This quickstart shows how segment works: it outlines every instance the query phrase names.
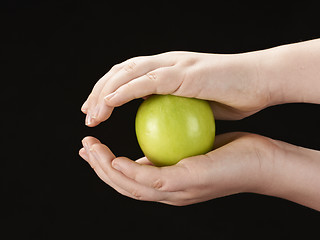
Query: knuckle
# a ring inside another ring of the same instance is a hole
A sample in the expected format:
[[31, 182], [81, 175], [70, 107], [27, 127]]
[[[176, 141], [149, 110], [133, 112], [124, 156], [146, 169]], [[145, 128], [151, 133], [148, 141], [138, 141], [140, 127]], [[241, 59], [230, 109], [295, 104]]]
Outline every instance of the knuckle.
[[124, 93], [126, 96], [130, 95], [134, 97], [135, 98], [137, 98], [137, 94], [135, 90], [134, 92], [135, 87], [135, 83], [131, 81], [127, 83], [122, 86], [117, 90], [118, 94], [122, 94], [122, 97]]
[[152, 186], [152, 188], [159, 190], [163, 190], [162, 189], [164, 186], [163, 181], [160, 179], [155, 179], [157, 180], [153, 181]]
[[129, 89], [133, 87], [134, 86], [134, 82], [133, 81], [129, 81], [129, 82], [123, 85], [122, 87], [124, 88], [128, 88]]
[[117, 69], [121, 68], [121, 63], [117, 63], [119, 64], [114, 64], [116, 65], [112, 66], [110, 70], [114, 71], [115, 70], [119, 70]]
[[134, 199], [141, 200], [142, 200], [142, 195], [138, 190], [134, 189], [131, 193], [131, 195], [132, 195]]
[[172, 192], [177, 190], [177, 187], [175, 185], [175, 180], [171, 177], [167, 175], [166, 176], [162, 176], [153, 180], [151, 183], [151, 187], [156, 190], [163, 192]]
[[148, 77], [148, 79], [154, 81], [158, 79], [158, 74], [157, 73], [153, 71], [154, 72], [150, 72], [146, 74], [146, 77]]
[[197, 63], [198, 59], [194, 57], [189, 57], [191, 58], [188, 58], [181, 62], [181, 65], [184, 67], [189, 67], [195, 65]]
[[135, 69], [137, 65], [135, 61], [133, 60], [132, 60], [128, 61], [128, 62], [123, 68], [126, 72], [130, 73], [131, 72]]

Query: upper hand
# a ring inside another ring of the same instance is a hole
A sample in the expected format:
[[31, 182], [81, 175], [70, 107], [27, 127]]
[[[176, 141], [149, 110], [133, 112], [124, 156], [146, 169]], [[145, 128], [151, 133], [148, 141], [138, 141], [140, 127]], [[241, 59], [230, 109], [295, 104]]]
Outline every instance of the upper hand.
[[259, 82], [259, 69], [253, 54], [232, 54], [228, 55], [218, 54], [210, 54], [187, 52], [169, 52], [153, 56], [135, 57], [116, 65], [105, 75], [97, 82], [88, 98], [82, 106], [82, 111], [87, 114], [86, 123], [89, 126], [96, 126], [101, 122], [109, 118], [112, 112], [113, 108], [121, 105], [133, 99], [147, 96], [153, 94], [171, 94], [180, 96], [204, 99], [211, 101], [212, 108], [217, 119], [240, 119], [256, 112], [267, 106], [269, 102], [269, 98], [268, 88], [265, 82]]

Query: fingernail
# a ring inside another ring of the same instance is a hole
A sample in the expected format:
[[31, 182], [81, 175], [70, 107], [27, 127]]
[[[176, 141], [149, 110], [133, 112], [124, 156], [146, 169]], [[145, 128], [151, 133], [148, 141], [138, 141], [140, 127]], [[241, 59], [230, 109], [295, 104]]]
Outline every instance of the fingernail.
[[85, 101], [81, 108], [82, 113], [83, 112], [86, 112], [88, 108], [88, 101]]
[[89, 146], [87, 142], [83, 142], [83, 146], [87, 154], [89, 154]]
[[87, 154], [91, 153], [95, 153], [95, 152], [92, 147], [91, 145], [91, 148], [87, 142], [85, 142], [84, 141], [83, 146]]
[[88, 154], [84, 147], [80, 149], [79, 152], [80, 156], [86, 160], [88, 159]]
[[93, 118], [89, 112], [86, 117], [85, 124], [88, 126], [92, 124], [94, 120], [94, 116]]
[[111, 93], [104, 97], [104, 100], [108, 101], [109, 100], [114, 97], [117, 93], [116, 91], [112, 93]]
[[121, 171], [121, 167], [115, 162], [117, 161], [112, 161], [112, 167], [117, 170], [120, 171]]
[[99, 160], [100, 159], [98, 154], [94, 149], [92, 146], [89, 150], [92, 155], [93, 155], [96, 160]]
[[96, 105], [92, 113], [92, 114], [91, 118], [94, 119], [96, 119], [98, 117], [100, 110], [100, 105], [98, 105], [100, 104]]
[[89, 126], [88, 125], [91, 123], [91, 118], [89, 114], [87, 114], [85, 120], [85, 125]]

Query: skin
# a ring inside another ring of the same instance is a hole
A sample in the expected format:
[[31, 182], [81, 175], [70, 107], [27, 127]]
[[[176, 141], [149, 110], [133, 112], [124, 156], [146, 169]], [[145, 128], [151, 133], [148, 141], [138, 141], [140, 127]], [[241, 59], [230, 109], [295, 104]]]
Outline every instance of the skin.
[[[170, 52], [157, 55], [133, 58], [116, 65], [97, 82], [88, 98], [81, 108], [86, 115], [86, 125], [93, 127], [109, 118], [114, 108], [136, 98], [144, 98], [152, 94], [168, 94], [209, 100], [216, 119], [233, 120], [241, 119], [272, 105], [294, 102], [320, 103], [320, 39], [278, 47], [265, 50], [231, 55], [184, 52]], [[116, 157], [109, 148], [91, 136], [83, 139], [83, 147], [79, 152], [80, 156], [87, 161], [101, 179], [123, 195], [140, 200], [155, 201], [178, 206], [191, 204], [241, 192], [251, 192], [279, 197], [290, 200], [320, 211], [320, 152], [300, 147], [254, 134], [236, 132], [216, 136], [214, 150], [206, 154], [184, 159], [175, 165], [167, 167], [155, 167], [144, 157], [135, 161], [122, 157]]]

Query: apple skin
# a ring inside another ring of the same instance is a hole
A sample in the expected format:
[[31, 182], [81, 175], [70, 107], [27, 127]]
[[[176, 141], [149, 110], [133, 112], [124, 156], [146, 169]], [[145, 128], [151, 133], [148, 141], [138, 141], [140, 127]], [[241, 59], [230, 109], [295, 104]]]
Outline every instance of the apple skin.
[[215, 136], [215, 122], [211, 107], [207, 101], [193, 98], [189, 98], [170, 95], [153, 95], [141, 104], [137, 112], [135, 124], [136, 133], [138, 142], [145, 156], [156, 166], [164, 166], [173, 165], [185, 158], [206, 153], [212, 150]]

